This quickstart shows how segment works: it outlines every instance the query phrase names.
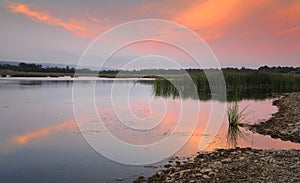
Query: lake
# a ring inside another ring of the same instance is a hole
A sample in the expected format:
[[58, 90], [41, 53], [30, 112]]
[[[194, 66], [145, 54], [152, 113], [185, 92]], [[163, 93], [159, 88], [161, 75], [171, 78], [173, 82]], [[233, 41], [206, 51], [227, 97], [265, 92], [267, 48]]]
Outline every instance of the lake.
[[[98, 129], [98, 123], [94, 120], [95, 130], [79, 130], [74, 116], [72, 96], [73, 81], [69, 78], [25, 78], [21, 79], [11, 78], [0, 78], [0, 182], [117, 182], [117, 178], [122, 177], [126, 183], [142, 175], [147, 176], [153, 173], [168, 161], [161, 161], [149, 166], [138, 166], [122, 164], [108, 159], [98, 153], [86, 142], [85, 135], [104, 134], [110, 133], [123, 142], [136, 145], [146, 145], [154, 143], [170, 136], [180, 141], [190, 135], [190, 137], [183, 147], [172, 156], [177, 156], [182, 159], [196, 155], [199, 150], [199, 144], [201, 140], [210, 136], [204, 132], [209, 120], [215, 120], [210, 115], [212, 105], [224, 104], [224, 101], [212, 100], [196, 100], [192, 98], [181, 98], [168, 95], [158, 95], [151, 81], [146, 80], [139, 82], [134, 79], [97, 79], [95, 86], [95, 106], [100, 117], [107, 129], [105, 130]], [[243, 136], [238, 142], [238, 147], [249, 147], [261, 149], [281, 149], [300, 148], [300, 144], [287, 142], [250, 132], [241, 127]], [[270, 98], [239, 100], [240, 109], [247, 107], [247, 123], [255, 123], [270, 118], [278, 109], [272, 105], [273, 99]], [[225, 115], [218, 132], [210, 145], [201, 151], [211, 151], [217, 148], [228, 148], [226, 137], [228, 127]], [[176, 127], [181, 111], [180, 105], [187, 106], [187, 116], [191, 116], [191, 121], [194, 120], [192, 112], [194, 107], [200, 103], [201, 107], [195, 128], [187, 121], [180, 129], [179, 133], [172, 133]], [[88, 78], [78, 81], [78, 86], [85, 87], [91, 84]], [[117, 156], [122, 157], [127, 150], [121, 147], [114, 150]], [[83, 111], [78, 115], [82, 119], [89, 120], [90, 112]], [[102, 139], [103, 147], [109, 146], [111, 142]], [[165, 152], [164, 148], [157, 150], [155, 156]], [[113, 97], [113, 106], [111, 87], [116, 88]], [[123, 92], [130, 88], [129, 94]], [[165, 148], [172, 147], [170, 142]], [[166, 110], [159, 107], [166, 106]], [[139, 159], [148, 157], [135, 157]], [[113, 112], [117, 109], [118, 113]]]

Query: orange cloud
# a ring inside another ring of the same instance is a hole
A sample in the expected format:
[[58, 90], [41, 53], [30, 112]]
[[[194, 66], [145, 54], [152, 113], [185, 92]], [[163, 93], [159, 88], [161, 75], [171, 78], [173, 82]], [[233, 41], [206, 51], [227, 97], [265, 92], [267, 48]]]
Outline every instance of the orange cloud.
[[269, 0], [263, 0], [258, 2], [254, 1], [228, 0], [209, 0], [190, 7], [181, 12], [174, 20], [178, 22], [184, 24], [184, 25], [197, 31], [206, 40], [216, 39], [226, 34], [231, 30], [233, 26], [240, 22], [244, 21], [245, 17], [249, 17], [252, 13], [268, 4]]
[[[248, 58], [251, 58], [251, 62], [258, 57], [264, 56], [263, 60], [275, 60], [273, 55], [277, 55], [276, 59], [278, 63], [285, 62], [286, 58], [279, 55], [286, 55], [290, 60], [289, 62], [293, 64], [297, 63], [297, 59], [293, 59], [300, 56], [297, 51], [300, 47], [299, 43], [300, 29], [300, 1], [294, 0], [289, 1], [271, 0], [252, 1], [234, 0], [204, 0], [196, 3], [191, 3], [177, 12], [173, 20], [186, 26], [192, 29], [200, 35], [205, 41], [211, 41], [212, 49], [218, 54], [223, 54], [220, 58], [228, 60], [235, 60], [237, 55], [246, 58], [245, 54], [249, 54]], [[230, 56], [233, 51], [236, 56]], [[257, 65], [262, 64], [258, 60]], [[276, 61], [269, 61], [274, 63]]]
[[175, 18], [175, 21], [181, 23], [190, 28], [198, 31], [205, 40], [213, 39], [214, 38], [218, 38], [222, 33], [220, 32], [220, 28], [223, 27], [225, 22], [232, 21], [230, 17], [226, 12], [230, 12], [234, 9], [236, 1], [229, 3], [229, 1], [223, 1], [225, 0], [218, 1], [212, 0], [214, 1], [206, 1], [197, 5], [188, 8], [179, 14], [180, 15]]
[[60, 131], [64, 129], [74, 129], [76, 124], [74, 120], [70, 120], [56, 125], [52, 125], [44, 128], [37, 129], [21, 135], [15, 136], [11, 138], [10, 142], [14, 144], [22, 144], [20, 145], [26, 144], [35, 139], [38, 139], [46, 137], [56, 132]]
[[[83, 20], [72, 20], [66, 21], [62, 19], [57, 18], [44, 11], [36, 11], [31, 9], [28, 5], [19, 3], [15, 3], [13, 4], [9, 4], [7, 8], [12, 12], [15, 13], [19, 13], [24, 15], [32, 19], [33, 20], [45, 23], [49, 25], [62, 27], [63, 28], [68, 31], [78, 36], [86, 38], [93, 38], [97, 35], [95, 34], [101, 30], [101, 28], [97, 25], [93, 25]], [[96, 20], [95, 18], [92, 20]]]

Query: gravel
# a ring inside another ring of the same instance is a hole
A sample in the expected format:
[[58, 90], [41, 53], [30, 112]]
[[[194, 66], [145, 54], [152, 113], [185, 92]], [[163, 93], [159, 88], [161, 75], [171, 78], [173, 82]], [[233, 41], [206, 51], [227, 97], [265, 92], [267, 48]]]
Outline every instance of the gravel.
[[279, 109], [279, 111], [273, 115], [270, 119], [264, 122], [258, 123], [260, 124], [251, 125], [249, 129], [258, 133], [266, 135], [270, 135], [273, 138], [279, 138], [285, 141], [289, 141], [293, 142], [300, 143], [300, 93], [291, 93], [289, 94], [285, 94], [279, 99], [273, 102], [273, 104], [277, 106]]
[[233, 149], [220, 149], [210, 153], [200, 154], [189, 162], [184, 163], [180, 165], [175, 164], [158, 172], [147, 179], [138, 179], [134, 182], [193, 182], [267, 182], [300, 182], [300, 150], [260, 150], [248, 148], [237, 148]]

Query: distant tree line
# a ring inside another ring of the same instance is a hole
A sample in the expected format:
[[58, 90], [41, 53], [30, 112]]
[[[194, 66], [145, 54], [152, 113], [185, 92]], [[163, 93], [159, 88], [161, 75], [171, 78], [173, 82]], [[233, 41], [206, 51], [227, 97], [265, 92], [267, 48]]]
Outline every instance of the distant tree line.
[[[262, 66], [257, 69], [255, 69], [247, 68], [243, 67], [239, 69], [240, 68], [231, 68], [233, 67], [222, 68], [222, 71], [233, 72], [248, 72], [261, 71], [265, 72], [280, 73], [300, 73], [300, 67], [291, 67], [283, 66], [285, 67], [280, 66], [274, 67], [276, 66], [271, 67], [264, 65], [266, 66]], [[189, 73], [196, 73], [200, 71], [203, 71], [203, 69], [196, 69], [190, 68], [185, 70]], [[213, 69], [206, 69], [209, 70], [215, 70]]]
[[29, 63], [31, 64], [23, 63], [23, 62], [18, 65], [2, 64], [0, 64], [0, 69], [7, 70], [23, 72], [34, 72], [55, 73], [75, 73], [75, 69], [68, 66], [64, 67], [66, 68], [58, 67], [49, 67], [43, 68], [42, 65], [38, 64]]
[[261, 71], [265, 72], [280, 73], [300, 73], [300, 67], [283, 67], [279, 66], [275, 67], [276, 66], [271, 67], [267, 66], [262, 66], [257, 69], [251, 69], [243, 67], [241, 69], [235, 68], [225, 68], [221, 69], [224, 71], [241, 72], [246, 72]]
[[[27, 63], [22, 62], [18, 65], [0, 64], [0, 70], [6, 70], [24, 72], [29, 72], [52, 73], [64, 73], [73, 74], [77, 71], [80, 71], [82, 73], [98, 73], [98, 71], [93, 71], [89, 69], [84, 68], [78, 70], [74, 68], [68, 66], [64, 67], [48, 67], [44, 68], [41, 64]], [[203, 69], [190, 68], [188, 69], [152, 69], [130, 70], [126, 71], [114, 70], [103, 70], [99, 71], [99, 76], [109, 76], [113, 77], [119, 74], [124, 76], [129, 75], [149, 75], [149, 76], [162, 74], [167, 75], [171, 75], [182, 74], [186, 72], [192, 74], [203, 73], [204, 71]], [[256, 71], [267, 73], [293, 73], [300, 74], [300, 67], [283, 67], [279, 66], [275, 67], [263, 66], [256, 69], [252, 69], [243, 67], [239, 69], [240, 68], [222, 68], [223, 72], [237, 73], [258, 72]], [[218, 69], [204, 69], [206, 71], [213, 71]]]
[[[214, 71], [219, 69], [203, 69], [189, 68], [187, 69], [147, 69], [135, 70], [121, 71], [121, 74], [125, 75], [128, 74], [149, 75], [162, 74], [170, 75], [175, 74], [181, 74], [186, 72], [190, 74], [201, 73], [205, 71]], [[239, 69], [240, 68], [229, 68], [231, 67], [226, 68], [222, 68], [223, 73], [224, 72], [235, 72], [239, 73], [239, 72], [243, 73], [250, 72], [255, 72], [259, 71], [260, 72], [281, 73], [296, 73], [300, 74], [300, 67], [283, 67], [279, 66], [275, 67], [262, 66], [257, 69], [252, 69], [243, 67]], [[101, 74], [120, 74], [120, 70], [106, 70], [98, 72]]]

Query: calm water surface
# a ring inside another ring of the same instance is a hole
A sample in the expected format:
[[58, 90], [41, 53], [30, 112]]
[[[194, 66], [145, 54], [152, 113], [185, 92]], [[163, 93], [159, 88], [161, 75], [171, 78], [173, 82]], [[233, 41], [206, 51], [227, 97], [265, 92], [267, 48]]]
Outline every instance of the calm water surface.
[[[146, 176], [153, 173], [156, 169], [142, 166], [132, 166], [120, 164], [107, 159], [96, 152], [87, 144], [78, 129], [74, 118], [72, 100], [72, 81], [39, 79], [29, 80], [16, 80], [0, 79], [0, 182], [104, 182], [116, 182], [116, 178], [122, 177], [129, 181], [141, 175]], [[171, 134], [179, 117], [181, 101], [192, 107], [199, 102], [188, 98], [183, 100], [153, 96], [153, 88], [151, 84], [136, 82], [132, 80], [121, 80], [115, 81], [106, 79], [97, 81], [96, 88], [96, 106], [101, 118], [110, 132], [123, 141], [133, 144], [143, 145], [155, 142], [169, 135], [173, 135], [177, 138], [184, 138], [193, 127], [187, 126], [181, 129], [181, 133]], [[190, 139], [181, 150], [177, 152], [174, 156], [186, 157], [195, 155], [199, 151], [198, 147], [200, 140], [210, 135], [203, 133], [209, 117], [211, 106], [220, 101], [200, 101], [201, 105], [200, 115], [197, 126]], [[111, 88], [113, 83], [121, 93], [123, 88], [134, 85], [130, 91], [129, 99], [130, 113], [145, 121], [143, 125], [150, 128], [157, 123], [156, 119], [160, 119], [160, 126], [150, 131], [129, 131], [120, 122], [120, 118], [132, 127], [140, 127], [137, 121], [132, 120], [128, 112], [128, 105], [120, 99], [118, 104], [119, 116], [115, 115], [111, 105]], [[244, 138], [237, 143], [239, 147], [250, 147], [262, 149], [279, 149], [300, 148], [299, 144], [283, 141], [254, 133], [241, 129], [244, 133]], [[241, 108], [246, 106], [249, 113], [247, 122], [252, 123], [269, 118], [271, 114], [277, 111], [276, 107], [272, 106], [272, 99], [264, 100], [245, 100], [238, 102]], [[217, 136], [205, 151], [228, 147], [226, 142], [227, 124], [225, 118]], [[165, 104], [168, 110], [163, 113], [161, 109], [151, 107]], [[81, 133], [107, 133], [104, 131], [97, 131], [91, 132], [87, 131]], [[89, 81], [81, 81], [82, 87], [89, 84]], [[155, 163], [158, 167], [166, 162]], [[122, 157], [122, 148], [118, 150]], [[82, 116], [89, 115], [83, 113]]]

